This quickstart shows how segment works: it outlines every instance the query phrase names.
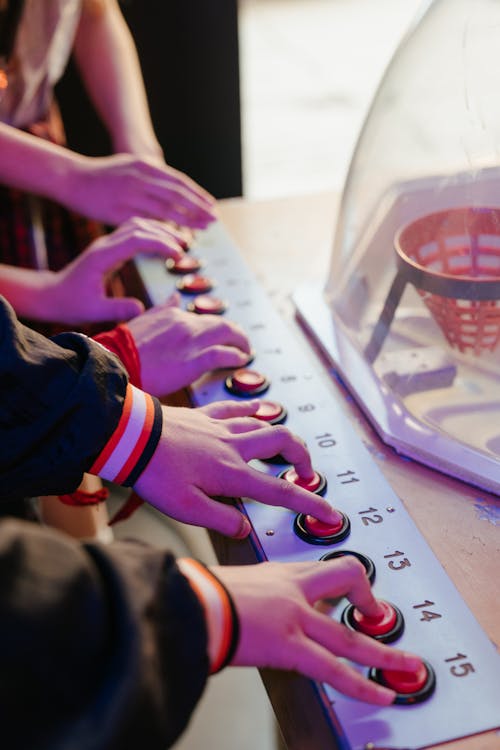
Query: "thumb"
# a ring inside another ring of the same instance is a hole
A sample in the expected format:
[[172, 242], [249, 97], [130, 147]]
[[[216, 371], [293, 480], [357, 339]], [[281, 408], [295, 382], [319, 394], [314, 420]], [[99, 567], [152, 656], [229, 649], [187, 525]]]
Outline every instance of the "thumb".
[[128, 320], [137, 316], [144, 312], [144, 305], [139, 299], [127, 297], [117, 297], [115, 298], [106, 298], [106, 299], [101, 308], [103, 316], [102, 319], [113, 320]]
[[249, 520], [239, 511], [236, 508], [219, 503], [217, 510], [210, 519], [209, 527], [218, 532], [226, 536], [236, 539], [244, 539], [251, 533], [251, 526]]

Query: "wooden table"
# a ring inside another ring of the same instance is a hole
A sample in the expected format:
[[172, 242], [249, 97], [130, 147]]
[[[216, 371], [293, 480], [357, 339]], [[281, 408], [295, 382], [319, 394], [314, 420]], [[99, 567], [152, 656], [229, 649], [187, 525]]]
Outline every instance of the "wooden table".
[[[351, 403], [353, 422], [363, 437], [373, 448], [372, 452], [383, 472], [486, 633], [496, 643], [500, 643], [500, 500], [496, 497], [443, 475], [416, 463], [402, 460], [393, 450], [382, 443], [353, 402]], [[307, 274], [307, 281], [325, 283], [333, 239], [338, 197], [334, 192], [272, 201], [255, 202], [233, 199], [220, 202], [220, 216], [246, 261], [283, 315], [293, 318], [293, 309], [288, 296]], [[301, 678], [264, 670], [263, 677], [288, 747], [312, 750], [331, 747], [331, 737], [324, 725], [324, 719], [314, 706], [315, 696], [312, 683]], [[255, 559], [250, 547], [214, 536], [214, 543], [220, 560], [227, 563], [248, 563]], [[482, 735], [446, 744], [446, 750], [500, 750], [500, 736], [493, 731]], [[307, 722], [297, 723], [299, 706], [301, 718], [306, 714]], [[500, 710], [500, 679], [499, 675], [499, 714]]]

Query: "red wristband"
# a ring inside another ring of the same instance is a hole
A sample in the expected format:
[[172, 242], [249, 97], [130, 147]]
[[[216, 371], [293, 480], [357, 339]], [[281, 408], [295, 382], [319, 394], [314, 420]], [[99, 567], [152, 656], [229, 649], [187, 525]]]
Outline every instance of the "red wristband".
[[66, 505], [80, 507], [96, 505], [107, 500], [110, 491], [104, 487], [96, 491], [92, 492], [83, 491], [79, 489], [72, 493], [64, 494], [58, 496], [61, 502]]
[[142, 389], [141, 368], [139, 354], [133, 337], [128, 327], [124, 324], [120, 324], [112, 330], [98, 334], [92, 338], [118, 357], [128, 372], [131, 384]]

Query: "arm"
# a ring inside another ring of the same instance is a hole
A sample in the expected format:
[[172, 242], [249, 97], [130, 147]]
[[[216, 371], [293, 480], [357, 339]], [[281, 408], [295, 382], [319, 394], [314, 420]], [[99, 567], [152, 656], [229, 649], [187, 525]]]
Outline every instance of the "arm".
[[39, 494], [59, 494], [72, 491], [79, 485], [83, 474], [110, 437], [120, 420], [128, 387], [127, 376], [121, 363], [98, 344], [79, 334], [63, 334], [50, 341], [19, 323], [9, 305], [0, 297], [0, 470], [0, 498], [15, 496], [35, 496]]
[[162, 150], [156, 138], [151, 120], [138, 57], [132, 37], [116, 0], [85, 0], [74, 46], [74, 53], [81, 74], [93, 103], [111, 134], [115, 152], [127, 152], [163, 160]]
[[58, 145], [0, 122], [0, 182], [20, 190], [41, 195], [66, 205], [69, 183], [72, 175], [85, 167], [89, 159]]
[[83, 323], [111, 320], [126, 320], [142, 312], [144, 308], [142, 302], [133, 298], [108, 296], [106, 284], [108, 278], [128, 260], [134, 258], [137, 253], [155, 254], [161, 257], [178, 259], [183, 253], [184, 240], [182, 234], [163, 222], [147, 221], [135, 218], [126, 222], [113, 232], [98, 238], [77, 258], [59, 271], [25, 269], [0, 264], [0, 294], [6, 297], [20, 316], [35, 320], [63, 323], [67, 325], [79, 325]]
[[168, 552], [132, 543], [115, 543], [104, 547], [94, 544], [82, 545], [57, 532], [26, 523], [4, 521], [0, 523], [0, 577], [3, 594], [0, 603], [0, 629], [2, 744], [7, 747], [53, 750], [69, 747], [90, 747], [100, 750], [128, 747], [166, 748], [172, 744], [185, 726], [201, 694], [210, 669], [204, 607]]
[[[328, 684], [353, 697], [386, 706], [394, 700], [394, 692], [372, 683], [343, 659], [349, 658], [362, 665], [398, 670], [414, 670], [420, 662], [416, 657], [375, 641], [361, 634], [351, 632], [314, 604], [328, 597], [345, 596], [363, 612], [375, 614], [378, 606], [362, 566], [355, 560], [217, 567], [210, 571], [191, 559], [174, 560], [168, 552], [128, 542], [109, 545], [81, 544], [54, 531], [11, 520], [0, 523], [0, 577], [4, 594], [0, 601], [0, 656], [2, 663], [2, 738], [5, 746], [43, 750], [91, 746], [97, 750], [126, 747], [164, 748], [173, 744], [187, 723], [209, 674], [229, 660], [234, 664], [291, 669]], [[231, 631], [224, 631], [225, 618]]]
[[155, 398], [128, 383], [120, 360], [99, 344], [77, 334], [63, 334], [48, 340], [20, 324], [7, 303], [0, 300], [0, 443], [4, 447], [0, 455], [0, 498], [15, 495], [64, 494], [75, 490], [86, 470], [116, 483], [134, 487], [142, 497], [165, 513], [185, 522], [209, 527], [231, 536], [244, 537], [250, 532], [249, 521], [237, 509], [218, 502], [215, 497], [248, 497], [313, 515], [327, 523], [338, 523], [339, 516], [326, 500], [298, 486], [265, 474], [248, 465], [251, 459], [283, 455], [301, 477], [310, 477], [313, 471], [309, 454], [303, 442], [283, 427], [273, 427], [250, 417], [258, 410], [258, 402], [219, 402], [198, 410], [161, 406]]

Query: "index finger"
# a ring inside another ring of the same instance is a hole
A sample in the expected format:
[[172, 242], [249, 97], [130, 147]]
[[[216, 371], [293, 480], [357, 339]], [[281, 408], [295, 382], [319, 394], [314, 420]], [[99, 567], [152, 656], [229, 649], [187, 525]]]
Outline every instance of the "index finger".
[[244, 496], [258, 501], [268, 505], [285, 507], [296, 512], [310, 515], [327, 524], [339, 524], [342, 520], [340, 514], [323, 498], [283, 479], [267, 475], [260, 471], [249, 466], [246, 479]]
[[306, 565], [302, 577], [304, 595], [311, 604], [321, 599], [336, 597], [347, 597], [351, 603], [368, 616], [377, 616], [379, 612], [379, 605], [373, 594], [370, 583], [363, 564], [350, 555], [332, 560], [313, 562]]

